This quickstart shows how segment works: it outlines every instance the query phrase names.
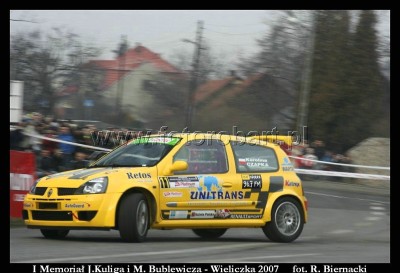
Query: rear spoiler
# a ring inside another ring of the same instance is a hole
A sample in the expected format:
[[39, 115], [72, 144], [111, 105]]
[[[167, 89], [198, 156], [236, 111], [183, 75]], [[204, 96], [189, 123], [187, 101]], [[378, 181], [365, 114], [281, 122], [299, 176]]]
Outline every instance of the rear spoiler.
[[293, 136], [275, 135], [255, 135], [257, 136], [253, 136], [250, 138], [277, 144], [281, 146], [284, 144], [286, 144], [286, 146], [291, 147], [293, 143], [295, 141]]

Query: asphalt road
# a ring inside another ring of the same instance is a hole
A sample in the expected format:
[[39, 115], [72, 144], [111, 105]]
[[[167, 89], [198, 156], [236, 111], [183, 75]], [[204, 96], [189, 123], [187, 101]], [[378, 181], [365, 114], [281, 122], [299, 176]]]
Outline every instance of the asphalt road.
[[17, 263], [358, 263], [390, 263], [390, 188], [374, 188], [337, 182], [315, 181], [305, 181], [305, 190], [309, 203], [309, 222], [305, 225], [302, 235], [294, 242], [288, 244], [274, 243], [267, 239], [260, 228], [248, 229], [230, 229], [220, 239], [207, 241], [201, 240], [190, 230], [150, 230], [146, 242], [138, 244], [121, 242], [118, 231], [71, 231], [65, 240], [52, 240], [44, 239], [39, 230], [33, 230], [22, 227], [10, 227], [10, 263]]

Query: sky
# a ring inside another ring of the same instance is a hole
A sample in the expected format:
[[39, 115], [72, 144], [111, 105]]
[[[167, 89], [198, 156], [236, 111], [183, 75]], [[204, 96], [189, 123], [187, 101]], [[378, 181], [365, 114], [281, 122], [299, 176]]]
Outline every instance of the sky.
[[131, 46], [139, 43], [155, 52], [167, 57], [175, 52], [184, 51], [192, 52], [194, 48], [193, 44], [182, 42], [183, 38], [195, 41], [197, 24], [197, 20], [202, 20], [204, 24], [203, 37], [208, 40], [210, 45], [216, 53], [225, 53], [236, 54], [240, 52], [246, 55], [257, 51], [256, 38], [261, 37], [269, 28], [264, 22], [276, 18], [276, 12], [259, 10], [234, 10], [228, 11], [218, 10], [195, 10], [189, 11], [181, 10], [177, 11], [137, 10], [126, 11], [118, 10], [111, 10], [85, 11], [81, 10], [65, 11], [49, 10], [45, 11], [33, 10], [11, 10], [10, 18], [16, 20], [28, 20], [36, 23], [16, 21], [10, 21], [10, 33], [23, 30], [34, 29], [47, 30], [55, 26], [63, 26], [72, 32], [79, 34], [86, 42], [105, 49], [102, 56], [108, 59], [113, 57], [111, 50], [115, 49], [122, 35], [126, 35]]
[[[195, 42], [197, 22], [201, 19], [204, 23], [203, 36], [208, 42], [214, 53], [231, 60], [235, 59], [238, 55], [249, 56], [259, 51], [256, 40], [260, 38], [269, 30], [269, 26], [282, 12], [272, 10], [128, 10], [10, 10], [10, 34], [20, 31], [37, 29], [47, 31], [54, 27], [63, 27], [67, 30], [80, 35], [84, 44], [95, 46], [103, 49], [102, 59], [111, 59], [115, 56], [111, 51], [116, 49], [122, 35], [126, 35], [131, 48], [138, 43], [168, 59], [178, 52], [193, 52], [194, 48], [193, 44], [181, 41], [186, 38]], [[379, 11], [380, 20], [378, 27], [381, 33], [389, 35], [390, 27], [390, 11]], [[32, 22], [15, 21], [13, 20], [26, 20]]]

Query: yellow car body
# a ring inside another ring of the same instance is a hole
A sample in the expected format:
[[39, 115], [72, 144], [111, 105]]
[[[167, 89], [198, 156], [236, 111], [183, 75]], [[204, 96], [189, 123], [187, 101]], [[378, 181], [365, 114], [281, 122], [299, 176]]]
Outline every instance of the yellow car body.
[[296, 174], [288, 157], [278, 144], [264, 141], [269, 139], [243, 137], [230, 135], [200, 134], [154, 135], [133, 140], [113, 150], [87, 168], [59, 173], [39, 179], [25, 198], [23, 206], [23, 217], [27, 227], [40, 229], [43, 235], [48, 238], [60, 238], [66, 236], [71, 229], [116, 229], [120, 231], [121, 238], [126, 241], [140, 242], [145, 239], [148, 229], [159, 229], [182, 228], [192, 229], [198, 235], [205, 238], [216, 238], [222, 235], [228, 228], [243, 227], [255, 228], [259, 226], [270, 240], [281, 242], [289, 242], [295, 240], [300, 234], [307, 219], [307, 200], [304, 194], [302, 183]]

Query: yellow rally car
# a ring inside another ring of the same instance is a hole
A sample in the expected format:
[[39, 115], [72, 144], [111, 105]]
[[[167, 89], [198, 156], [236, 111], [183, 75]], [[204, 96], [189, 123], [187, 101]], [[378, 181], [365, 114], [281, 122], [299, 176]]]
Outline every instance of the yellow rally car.
[[[25, 198], [23, 206], [23, 218], [27, 227], [40, 229], [45, 238], [64, 238], [72, 229], [118, 229], [122, 240], [130, 242], [142, 242], [146, 237], [148, 229], [168, 229], [181, 228], [192, 229], [195, 234], [204, 238], [216, 238], [222, 236], [228, 228], [243, 227], [255, 228], [259, 226], [270, 240], [280, 242], [290, 242], [298, 238], [307, 219], [307, 200], [304, 194], [302, 184], [286, 154], [278, 144], [265, 141], [266, 137], [244, 137], [228, 135], [202, 134], [153, 135], [135, 139], [113, 150], [87, 168], [50, 175], [39, 179]], [[286, 141], [288, 137], [275, 136]]]

